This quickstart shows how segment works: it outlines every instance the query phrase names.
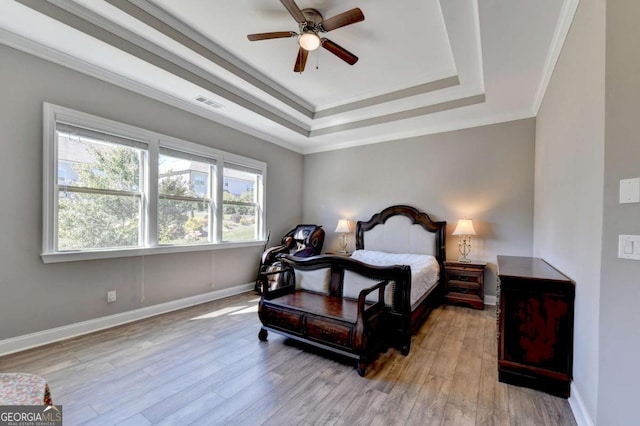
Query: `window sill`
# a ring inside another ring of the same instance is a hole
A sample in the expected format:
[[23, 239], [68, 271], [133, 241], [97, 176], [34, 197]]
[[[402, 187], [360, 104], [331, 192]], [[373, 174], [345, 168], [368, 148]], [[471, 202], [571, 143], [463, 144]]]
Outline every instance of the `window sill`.
[[42, 253], [41, 256], [44, 264], [91, 260], [142, 256], [163, 254], [207, 251], [262, 246], [266, 243], [263, 239], [258, 241], [238, 242], [228, 242], [209, 244], [203, 244], [187, 246], [183, 245], [178, 245], [174, 246], [170, 245], [150, 248], [139, 248], [106, 250], [80, 251], [48, 253]]

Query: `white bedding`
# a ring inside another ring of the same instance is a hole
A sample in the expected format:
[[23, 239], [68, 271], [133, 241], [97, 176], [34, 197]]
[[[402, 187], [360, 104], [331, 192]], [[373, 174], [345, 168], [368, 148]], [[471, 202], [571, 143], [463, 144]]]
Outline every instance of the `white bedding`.
[[410, 300], [412, 311], [425, 293], [426, 294], [437, 282], [439, 278], [439, 265], [435, 257], [430, 255], [391, 253], [378, 251], [366, 250], [356, 250], [351, 257], [356, 260], [372, 265], [381, 266], [408, 265], [411, 269], [411, 289]]

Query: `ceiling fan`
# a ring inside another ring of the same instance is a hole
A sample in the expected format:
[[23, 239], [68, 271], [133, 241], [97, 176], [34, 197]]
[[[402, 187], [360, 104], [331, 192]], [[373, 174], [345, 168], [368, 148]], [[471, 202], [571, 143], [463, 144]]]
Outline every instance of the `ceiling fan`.
[[358, 57], [337, 44], [326, 38], [320, 37], [319, 33], [325, 33], [364, 20], [364, 16], [360, 8], [355, 8], [325, 20], [317, 10], [309, 8], [301, 10], [293, 0], [279, 0], [299, 25], [299, 33], [292, 31], [286, 31], [252, 34], [246, 36], [250, 41], [254, 41], [299, 36], [298, 40], [299, 48], [293, 72], [304, 72], [309, 51], [313, 51], [321, 46], [352, 66], [358, 61]]

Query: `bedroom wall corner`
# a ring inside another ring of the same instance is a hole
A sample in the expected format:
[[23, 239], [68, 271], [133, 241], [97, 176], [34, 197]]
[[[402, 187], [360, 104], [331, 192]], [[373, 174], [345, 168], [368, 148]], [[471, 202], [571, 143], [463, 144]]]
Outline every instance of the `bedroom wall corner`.
[[599, 331], [600, 322], [599, 311], [601, 284], [600, 280], [602, 243], [605, 130], [604, 110], [605, 90], [605, 1], [581, 1], [559, 57], [537, 116], [536, 135], [534, 241], [534, 255], [546, 260], [576, 282], [573, 379], [572, 396], [569, 401], [579, 424], [595, 424], [598, 409]]
[[[473, 239], [472, 258], [489, 262], [488, 270], [485, 276], [485, 294], [495, 297], [496, 255], [531, 255], [533, 227], [533, 184], [535, 119], [526, 119], [492, 125], [333, 151], [304, 155], [303, 221], [323, 225], [327, 233], [325, 250], [337, 249], [338, 235], [333, 232], [339, 219], [366, 220], [384, 208], [396, 204], [407, 204], [427, 212], [433, 220], [447, 221], [447, 258], [457, 258], [457, 238], [451, 236], [457, 220], [466, 216], [472, 218], [479, 235]], [[354, 237], [352, 233], [350, 250], [354, 248]]]

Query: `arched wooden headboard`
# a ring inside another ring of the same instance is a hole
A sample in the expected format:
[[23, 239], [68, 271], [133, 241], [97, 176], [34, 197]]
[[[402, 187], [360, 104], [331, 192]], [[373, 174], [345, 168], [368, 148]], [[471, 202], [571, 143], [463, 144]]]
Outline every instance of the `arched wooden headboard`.
[[356, 248], [394, 253], [409, 253], [434, 255], [442, 265], [445, 259], [445, 241], [446, 221], [433, 222], [428, 214], [406, 205], [394, 205], [386, 208], [380, 212], [375, 214], [367, 221], [358, 221], [356, 228]]

